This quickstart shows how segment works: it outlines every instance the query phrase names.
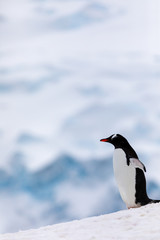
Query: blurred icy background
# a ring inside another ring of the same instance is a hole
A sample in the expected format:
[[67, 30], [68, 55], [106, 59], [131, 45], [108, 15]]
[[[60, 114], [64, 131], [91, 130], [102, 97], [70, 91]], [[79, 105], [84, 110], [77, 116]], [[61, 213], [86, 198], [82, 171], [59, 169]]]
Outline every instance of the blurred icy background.
[[0, 233], [17, 231], [84, 217], [107, 213], [125, 208], [119, 196], [113, 175], [112, 166], [113, 146], [98, 142], [100, 138], [106, 137], [114, 133], [120, 133], [127, 137], [132, 145], [136, 149], [141, 160], [146, 165], [149, 195], [154, 198], [160, 198], [160, 63], [160, 2], [156, 0], [149, 1], [143, 0], [128, 1], [124, 0], [17, 0], [0, 0], [0, 7]]

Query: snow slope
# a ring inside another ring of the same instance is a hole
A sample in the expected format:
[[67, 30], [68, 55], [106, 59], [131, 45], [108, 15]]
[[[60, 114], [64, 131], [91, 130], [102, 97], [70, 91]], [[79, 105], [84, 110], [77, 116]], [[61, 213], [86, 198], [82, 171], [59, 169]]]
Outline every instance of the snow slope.
[[108, 240], [120, 240], [118, 239], [127, 240], [143, 240], [141, 239], [150, 240], [160, 240], [160, 204], [152, 204], [140, 208], [121, 211], [114, 213], [106, 215], [84, 219], [56, 225], [51, 226], [43, 227], [39, 229], [24, 231], [17, 233], [0, 235], [0, 240], [45, 240], [54, 240], [52, 239], [61, 240]]

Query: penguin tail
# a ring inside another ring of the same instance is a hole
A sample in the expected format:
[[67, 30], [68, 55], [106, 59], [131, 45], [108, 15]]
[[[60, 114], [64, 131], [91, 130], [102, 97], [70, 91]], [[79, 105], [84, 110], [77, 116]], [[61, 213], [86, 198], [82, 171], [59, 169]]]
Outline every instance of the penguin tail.
[[150, 199], [150, 203], [159, 203], [160, 201], [160, 200], [154, 200]]

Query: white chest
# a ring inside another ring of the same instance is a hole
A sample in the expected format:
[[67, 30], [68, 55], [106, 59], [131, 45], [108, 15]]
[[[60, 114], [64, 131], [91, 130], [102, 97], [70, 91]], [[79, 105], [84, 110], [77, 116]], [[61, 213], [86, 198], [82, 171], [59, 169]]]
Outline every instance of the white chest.
[[126, 156], [125, 152], [121, 149], [115, 149], [113, 157], [113, 164], [114, 172], [116, 180], [120, 193], [121, 196], [123, 200], [126, 204], [128, 208], [132, 207], [136, 207], [135, 200], [135, 193], [136, 175], [136, 171], [134, 167], [130, 165], [128, 167], [126, 160]]

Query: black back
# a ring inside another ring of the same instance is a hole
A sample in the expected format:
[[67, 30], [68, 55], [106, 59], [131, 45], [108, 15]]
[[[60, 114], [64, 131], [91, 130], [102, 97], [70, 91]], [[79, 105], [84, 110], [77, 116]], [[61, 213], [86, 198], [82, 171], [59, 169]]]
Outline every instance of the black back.
[[146, 188], [146, 181], [144, 173], [141, 169], [137, 168], [136, 169], [136, 187], [135, 185], [136, 191], [135, 197], [136, 201], [136, 204], [140, 203], [141, 206], [148, 204], [150, 201], [150, 200], [147, 195]]

